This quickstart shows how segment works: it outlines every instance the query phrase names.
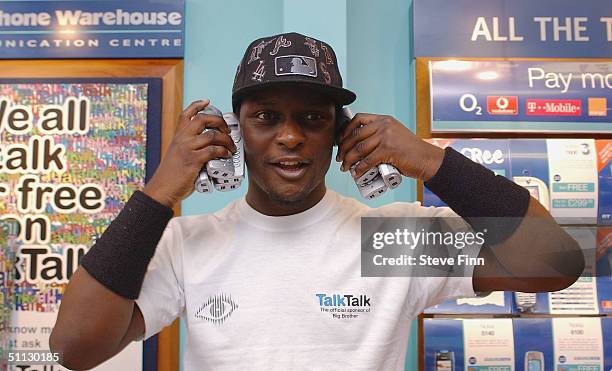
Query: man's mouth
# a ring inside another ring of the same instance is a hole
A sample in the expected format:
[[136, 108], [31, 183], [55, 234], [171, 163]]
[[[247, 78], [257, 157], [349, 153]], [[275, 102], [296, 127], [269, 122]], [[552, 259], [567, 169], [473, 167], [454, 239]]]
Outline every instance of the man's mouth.
[[306, 173], [307, 167], [311, 164], [307, 161], [299, 160], [284, 160], [280, 161], [270, 162], [274, 169], [279, 176], [288, 180], [295, 180], [300, 178]]

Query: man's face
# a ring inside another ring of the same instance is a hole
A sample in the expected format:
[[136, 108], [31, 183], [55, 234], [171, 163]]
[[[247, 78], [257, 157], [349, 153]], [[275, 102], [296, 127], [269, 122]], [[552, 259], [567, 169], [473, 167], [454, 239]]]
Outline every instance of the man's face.
[[316, 202], [325, 192], [324, 178], [330, 164], [334, 141], [335, 119], [335, 105], [330, 99], [310, 88], [288, 85], [263, 88], [245, 98], [240, 106], [240, 121], [245, 153], [249, 174], [249, 195], [255, 198], [259, 204], [272, 203], [289, 206]]

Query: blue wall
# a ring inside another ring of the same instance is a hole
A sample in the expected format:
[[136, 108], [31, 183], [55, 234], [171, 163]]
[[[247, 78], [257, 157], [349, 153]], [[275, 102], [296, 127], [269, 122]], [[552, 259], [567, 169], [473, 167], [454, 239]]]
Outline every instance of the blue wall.
[[[186, 0], [186, 37], [184, 106], [197, 99], [210, 98], [213, 104], [228, 112], [231, 107], [231, 87], [236, 67], [247, 45], [253, 40], [260, 37], [290, 31], [300, 32], [328, 42], [336, 51], [345, 86], [356, 92], [358, 99], [352, 106], [353, 112], [368, 112], [392, 115], [415, 131], [414, 82], [414, 67], [411, 54], [411, 22], [410, 15], [412, 0], [311, 0], [306, 2], [295, 0], [265, 0], [260, 1], [228, 0]], [[183, 216], [213, 212], [246, 193], [246, 185], [239, 190], [228, 193], [215, 193], [213, 198], [195, 193], [182, 203]], [[339, 163], [333, 162], [326, 179], [328, 186], [341, 194], [361, 199], [350, 176], [339, 171]], [[374, 206], [396, 201], [411, 201], [415, 199], [415, 183], [405, 178], [401, 187], [379, 199], [367, 202]], [[414, 320], [406, 366], [407, 371], [417, 369], [417, 324]], [[181, 350], [185, 339], [181, 336]]]

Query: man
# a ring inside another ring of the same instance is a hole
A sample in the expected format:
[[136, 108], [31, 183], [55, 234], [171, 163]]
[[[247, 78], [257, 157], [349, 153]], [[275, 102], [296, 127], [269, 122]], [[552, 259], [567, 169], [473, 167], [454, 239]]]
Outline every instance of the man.
[[[328, 44], [293, 32], [255, 40], [247, 49], [236, 73], [232, 97], [234, 112], [239, 116], [249, 177], [247, 196], [214, 214], [171, 219], [173, 207], [193, 191], [194, 180], [202, 166], [211, 159], [230, 156], [236, 149], [223, 118], [198, 113], [208, 106], [208, 100], [194, 102], [180, 114], [177, 132], [158, 170], [142, 192], [136, 192], [118, 217], [82, 261], [82, 266], [70, 280], [50, 342], [53, 350], [61, 353], [66, 367], [88, 368], [107, 360], [132, 341], [152, 336], [181, 315], [186, 323], [185, 370], [218, 369], [402, 369], [411, 320], [425, 308], [447, 299], [495, 290], [541, 291], [562, 289], [573, 283], [583, 270], [582, 256], [576, 244], [558, 227], [544, 208], [526, 190], [449, 150], [442, 150], [421, 140], [393, 117], [359, 113], [344, 129], [337, 126], [338, 109], [355, 101], [355, 94], [343, 88], [334, 52]], [[422, 180], [460, 215], [476, 225], [476, 216], [518, 217], [518, 224], [495, 232], [498, 238], [479, 252], [488, 262], [464, 277], [360, 277], [360, 221], [363, 216], [408, 216], [431, 217], [455, 215], [447, 208], [425, 208], [416, 203], [395, 203], [375, 210], [326, 189], [325, 178], [336, 141], [341, 168], [356, 178], [380, 163], [392, 164], [405, 176]], [[545, 222], [535, 226], [524, 216], [537, 217]], [[560, 259], [558, 251], [571, 255], [572, 259]], [[533, 272], [550, 271], [546, 278]], [[204, 128], [218, 129], [201, 134]]]

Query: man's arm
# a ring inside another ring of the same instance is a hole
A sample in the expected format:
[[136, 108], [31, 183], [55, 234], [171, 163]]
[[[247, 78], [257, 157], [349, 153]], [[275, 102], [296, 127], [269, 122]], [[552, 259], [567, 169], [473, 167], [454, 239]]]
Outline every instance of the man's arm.
[[483, 292], [501, 290], [509, 290], [527, 292], [556, 291], [567, 287], [577, 280], [584, 268], [584, 259], [579, 245], [559, 226], [546, 209], [523, 188], [502, 176], [496, 175], [490, 170], [468, 159], [450, 148], [443, 150], [424, 142], [432, 153], [444, 153], [435, 155], [442, 160], [433, 161], [430, 169], [425, 171], [424, 180], [427, 187], [444, 201], [458, 214], [463, 217], [478, 231], [487, 230], [486, 242], [479, 256], [484, 259], [485, 264], [474, 267], [473, 284], [475, 291]]
[[567, 287], [577, 280], [584, 268], [584, 259], [579, 245], [559, 226], [548, 212], [525, 189], [473, 162], [449, 148], [445, 150], [432, 145], [417, 137], [400, 122], [389, 116], [366, 114], [357, 114], [344, 130], [338, 152], [337, 160], [342, 162], [342, 170], [347, 172], [355, 162], [360, 161], [351, 172], [355, 179], [377, 164], [386, 163], [395, 166], [402, 174], [422, 181], [457, 213], [471, 224], [480, 227], [490, 225], [497, 237], [482, 249], [480, 254], [485, 260], [485, 265], [475, 267], [473, 278], [474, 290], [482, 292], [501, 290], [528, 291], [555, 291]]
[[540, 292], [561, 290], [570, 286], [580, 277], [584, 268], [584, 259], [581, 248], [575, 240], [561, 228], [557, 224], [546, 209], [535, 199], [531, 196], [526, 216], [516, 230], [504, 242], [491, 246], [484, 246], [479, 255], [487, 263], [483, 266], [475, 266], [473, 280], [474, 291], [478, 292], [501, 291]]
[[95, 279], [83, 268], [79, 268], [72, 277], [64, 295], [56, 323], [50, 338], [50, 347], [52, 351], [61, 354], [61, 364], [70, 369], [78, 370], [91, 368], [114, 356], [131, 342], [136, 340], [144, 334], [144, 321], [141, 313], [134, 301], [123, 297], [116, 294], [101, 284]]
[[[139, 294], [148, 265], [172, 215], [172, 208], [193, 191], [194, 181], [203, 165], [211, 159], [230, 156], [237, 149], [229, 135], [230, 131], [222, 117], [196, 114], [208, 105], [209, 101], [198, 101], [193, 103], [180, 115], [176, 133], [159, 167], [142, 192], [135, 192], [118, 216], [84, 257], [79, 268], [72, 277], [65, 291], [56, 323], [50, 338], [51, 351], [60, 353], [61, 364], [72, 369], [89, 369], [114, 356], [128, 344], [144, 335], [145, 325], [143, 316], [135, 301]], [[204, 128], [217, 128], [205, 134], [201, 134]]]

